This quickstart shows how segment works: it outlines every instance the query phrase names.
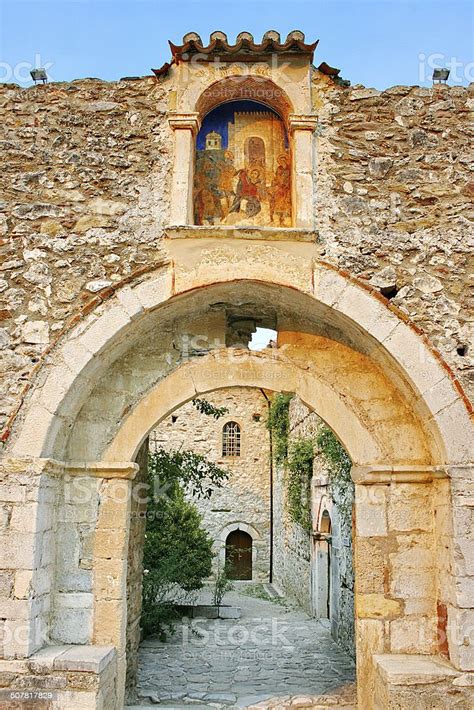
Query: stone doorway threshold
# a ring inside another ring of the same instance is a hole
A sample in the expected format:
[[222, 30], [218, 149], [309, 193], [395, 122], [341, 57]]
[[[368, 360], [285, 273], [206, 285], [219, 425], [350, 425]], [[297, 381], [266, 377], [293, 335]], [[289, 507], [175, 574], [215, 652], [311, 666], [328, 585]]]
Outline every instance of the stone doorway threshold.
[[193, 619], [194, 629], [191, 633], [188, 624], [183, 624], [171, 641], [164, 643], [155, 638], [147, 638], [140, 647], [139, 675], [137, 687], [137, 700], [128, 706], [128, 710], [141, 710], [158, 706], [188, 710], [193, 705], [203, 708], [277, 708], [333, 708], [352, 710], [356, 707], [354, 678], [355, 672], [354, 661], [335, 644], [327, 628], [300, 610], [286, 606], [278, 595], [272, 600], [247, 596], [239, 588], [226, 596], [226, 603], [242, 608], [242, 616], [239, 620], [205, 619]]

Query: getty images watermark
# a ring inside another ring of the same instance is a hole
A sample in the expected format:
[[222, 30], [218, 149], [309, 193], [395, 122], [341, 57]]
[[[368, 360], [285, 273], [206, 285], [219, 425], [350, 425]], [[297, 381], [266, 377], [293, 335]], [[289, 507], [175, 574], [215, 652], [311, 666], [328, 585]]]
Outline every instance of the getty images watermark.
[[418, 77], [420, 84], [432, 83], [433, 77], [433, 71], [436, 69], [449, 69], [449, 81], [453, 84], [462, 84], [466, 82], [470, 83], [474, 81], [474, 61], [466, 63], [459, 60], [455, 57], [449, 57], [442, 53], [436, 53], [426, 54], [421, 51], [418, 55]]
[[54, 80], [51, 71], [55, 63], [42, 60], [40, 53], [35, 53], [33, 62], [23, 61], [12, 64], [4, 61], [0, 61], [0, 83], [16, 83], [22, 85], [30, 84], [32, 82], [31, 71], [40, 68], [45, 70], [49, 80]]

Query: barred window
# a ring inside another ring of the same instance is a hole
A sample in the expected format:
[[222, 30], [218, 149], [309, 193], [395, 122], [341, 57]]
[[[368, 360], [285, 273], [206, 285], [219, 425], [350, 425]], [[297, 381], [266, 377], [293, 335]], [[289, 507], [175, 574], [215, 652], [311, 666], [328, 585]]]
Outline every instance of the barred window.
[[225, 424], [223, 428], [222, 456], [233, 457], [240, 456], [241, 428], [236, 422], [230, 421]]

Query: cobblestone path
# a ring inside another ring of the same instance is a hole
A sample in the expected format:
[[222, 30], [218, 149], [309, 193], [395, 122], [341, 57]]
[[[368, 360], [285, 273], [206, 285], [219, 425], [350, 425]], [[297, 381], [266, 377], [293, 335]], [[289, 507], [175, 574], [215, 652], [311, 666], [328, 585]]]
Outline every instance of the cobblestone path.
[[187, 624], [180, 627], [172, 641], [164, 643], [152, 637], [141, 644], [138, 693], [140, 708], [158, 703], [164, 706], [181, 708], [191, 703], [209, 707], [227, 708], [286, 706], [298, 706], [354, 708], [354, 687], [350, 685], [354, 679], [354, 663], [333, 641], [327, 628], [301, 611], [287, 608], [274, 602], [254, 598], [235, 592], [226, 595], [225, 603], [241, 607], [243, 617], [238, 620], [219, 620], [193, 619], [192, 631]]

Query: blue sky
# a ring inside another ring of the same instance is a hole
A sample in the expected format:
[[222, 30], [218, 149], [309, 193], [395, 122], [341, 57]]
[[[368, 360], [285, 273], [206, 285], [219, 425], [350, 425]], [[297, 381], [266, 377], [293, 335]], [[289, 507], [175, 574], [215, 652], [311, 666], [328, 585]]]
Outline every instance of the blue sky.
[[[259, 40], [266, 29], [277, 29], [284, 37], [291, 29], [303, 29], [308, 40], [321, 39], [315, 57], [315, 65], [323, 61], [341, 69], [341, 75], [352, 82], [382, 88], [397, 84], [431, 85], [432, 66], [452, 65], [450, 84], [465, 84], [474, 81], [473, 46], [473, 2], [467, 0], [265, 0], [0, 0], [0, 81], [9, 81], [29, 85], [29, 69], [36, 64], [47, 66], [49, 75], [56, 81], [88, 77], [116, 80], [123, 76], [150, 74], [150, 67], [158, 67], [169, 58], [168, 38], [178, 44], [186, 31], [198, 31], [206, 41], [211, 30], [222, 29], [233, 42], [238, 31], [249, 30]], [[460, 64], [455, 70], [452, 61]]]

